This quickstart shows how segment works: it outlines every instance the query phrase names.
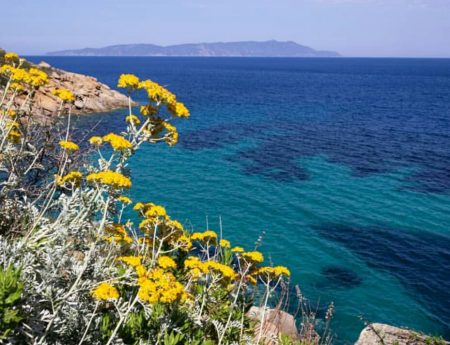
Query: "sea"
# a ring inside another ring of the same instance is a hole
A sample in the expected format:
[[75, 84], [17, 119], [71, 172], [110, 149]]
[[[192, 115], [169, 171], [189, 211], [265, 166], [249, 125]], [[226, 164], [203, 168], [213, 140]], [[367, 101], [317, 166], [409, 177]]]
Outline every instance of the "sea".
[[[258, 240], [263, 240], [260, 248], [269, 263], [288, 266], [292, 273], [291, 288], [297, 285], [320, 320], [329, 304], [333, 301], [335, 310], [331, 328], [336, 344], [353, 344], [366, 322], [383, 322], [450, 338], [450, 59], [292, 58], [81, 57], [28, 57], [35, 62], [45, 61], [58, 68], [94, 76], [114, 89], [121, 73], [133, 73], [143, 79], [149, 78], [171, 89], [191, 110], [191, 118], [176, 121], [180, 134], [179, 144], [174, 146], [145, 144], [129, 162], [134, 184], [129, 194], [134, 201], [154, 202], [165, 206], [171, 216], [181, 221], [188, 229], [221, 231], [233, 244], [252, 249]], [[79, 129], [94, 128], [95, 133], [119, 132], [124, 128], [125, 109], [112, 112], [78, 117], [74, 123]], [[144, 101], [144, 95], [137, 94], [135, 100]]]

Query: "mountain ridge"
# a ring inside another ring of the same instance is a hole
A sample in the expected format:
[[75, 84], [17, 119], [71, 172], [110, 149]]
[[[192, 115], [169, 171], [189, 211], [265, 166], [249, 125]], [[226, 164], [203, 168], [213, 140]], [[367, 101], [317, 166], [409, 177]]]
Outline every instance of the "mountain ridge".
[[290, 41], [282, 41], [271, 40], [269, 41], [249, 41], [227, 42], [199, 43], [191, 43], [163, 46], [152, 44], [125, 44], [113, 45], [100, 48], [87, 48], [49, 52], [45, 55], [54, 56], [185, 56], [214, 57], [340, 57], [339, 53], [332, 51], [322, 51]]

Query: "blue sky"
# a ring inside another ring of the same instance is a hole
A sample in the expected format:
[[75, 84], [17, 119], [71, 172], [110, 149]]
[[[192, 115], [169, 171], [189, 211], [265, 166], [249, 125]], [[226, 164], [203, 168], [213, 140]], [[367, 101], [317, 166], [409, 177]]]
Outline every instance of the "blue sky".
[[381, 56], [450, 57], [450, 0], [28, 0], [12, 1], [0, 0], [5, 3], [2, 7], [0, 37], [0, 47], [24, 54], [40, 54], [49, 51], [74, 48], [95, 47], [126, 43], [151, 43], [165, 45], [183, 43], [248, 40], [290, 40], [322, 50], [335, 50], [346, 56]]

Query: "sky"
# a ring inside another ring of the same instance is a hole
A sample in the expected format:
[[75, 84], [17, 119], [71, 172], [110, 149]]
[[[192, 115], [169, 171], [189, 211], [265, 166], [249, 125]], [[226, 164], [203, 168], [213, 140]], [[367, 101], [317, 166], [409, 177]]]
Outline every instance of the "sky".
[[1, 12], [0, 47], [23, 54], [38, 55], [51, 51], [134, 43], [150, 43], [164, 45], [187, 43], [254, 40], [259, 41], [269, 40], [292, 41], [320, 50], [334, 50], [345, 56], [384, 57], [450, 57], [450, 0], [22, 0], [18, 1], [0, 0]]

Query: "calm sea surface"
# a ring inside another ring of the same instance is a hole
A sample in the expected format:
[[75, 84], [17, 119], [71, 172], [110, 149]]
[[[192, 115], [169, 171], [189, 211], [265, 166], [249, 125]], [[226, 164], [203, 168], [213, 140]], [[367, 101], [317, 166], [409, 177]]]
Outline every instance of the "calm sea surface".
[[[336, 312], [332, 326], [339, 344], [354, 342], [363, 326], [360, 316], [369, 321], [390, 323], [450, 337], [450, 60], [428, 59], [266, 59], [216, 58], [91, 58], [31, 57], [35, 61], [44, 60], [62, 69], [89, 74], [114, 88], [119, 73], [131, 73], [167, 85], [191, 110], [191, 119], [179, 121], [180, 143], [174, 149], [161, 145], [143, 147], [130, 163], [134, 184], [131, 194], [134, 200], [151, 201], [164, 205], [173, 217], [198, 230], [205, 229], [207, 217], [211, 228], [217, 230], [221, 216], [225, 237], [250, 249], [260, 234], [265, 233], [262, 252], [275, 263], [289, 266], [293, 274], [292, 280], [321, 312], [333, 300]], [[103, 133], [123, 129], [125, 110], [80, 118], [77, 126], [85, 128], [101, 121], [96, 130]]]

